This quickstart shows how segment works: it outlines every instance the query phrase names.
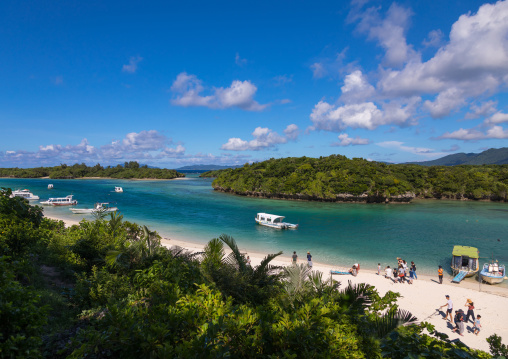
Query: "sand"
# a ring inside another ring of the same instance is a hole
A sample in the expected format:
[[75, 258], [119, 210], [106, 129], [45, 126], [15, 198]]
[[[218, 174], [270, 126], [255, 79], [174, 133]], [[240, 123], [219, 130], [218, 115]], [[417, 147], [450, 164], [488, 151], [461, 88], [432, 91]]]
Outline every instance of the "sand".
[[[486, 338], [493, 334], [497, 334], [503, 338], [503, 343], [508, 343], [508, 289], [482, 284], [480, 289], [477, 283], [469, 283], [465, 282], [458, 284], [451, 283], [451, 278], [445, 278], [442, 285], [438, 283], [437, 272], [435, 277], [419, 275], [412, 285], [396, 283], [382, 275], [377, 275], [377, 268], [363, 268], [360, 263], [361, 269], [356, 277], [349, 275], [333, 275], [334, 279], [342, 282], [342, 287], [346, 286], [349, 279], [352, 283], [367, 283], [376, 287], [380, 295], [384, 295], [388, 291], [398, 292], [402, 295], [397, 302], [400, 308], [409, 311], [421, 321], [426, 321], [434, 325], [436, 330], [448, 334], [451, 340], [460, 340], [471, 348], [483, 350], [489, 353], [489, 347]], [[472, 332], [473, 324], [470, 319], [469, 323], [465, 323], [465, 331], [463, 337], [451, 331], [453, 325], [443, 319], [447, 307], [439, 308], [447, 303], [445, 295], [449, 295], [454, 305], [453, 314], [455, 310], [462, 309], [467, 313], [466, 300], [471, 298], [475, 307], [474, 312], [481, 315], [481, 330], [477, 337]], [[179, 246], [193, 252], [198, 252], [203, 250], [204, 245], [187, 240], [163, 238], [162, 243], [165, 247]], [[329, 278], [331, 270], [337, 267], [319, 263], [317, 258], [313, 258], [313, 270], [322, 272], [324, 278]], [[267, 254], [249, 251], [252, 266], [258, 265]], [[275, 258], [271, 263], [275, 265], [289, 266], [291, 260], [289, 254]], [[71, 220], [48, 216], [46, 217], [64, 221], [69, 226], [80, 222]], [[307, 263], [306, 253], [297, 253], [299, 257], [298, 263]], [[242, 251], [247, 252], [241, 248], [241, 243], [237, 243]]]

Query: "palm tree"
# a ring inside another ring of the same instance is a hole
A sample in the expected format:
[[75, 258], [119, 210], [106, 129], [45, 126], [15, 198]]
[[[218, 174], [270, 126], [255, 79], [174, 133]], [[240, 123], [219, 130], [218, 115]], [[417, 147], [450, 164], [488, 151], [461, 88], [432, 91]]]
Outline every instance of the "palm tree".
[[[260, 264], [254, 268], [247, 265], [245, 255], [241, 253], [234, 238], [223, 233], [219, 238], [215, 238], [210, 241], [205, 248], [201, 258], [202, 268], [205, 276], [219, 287], [223, 294], [231, 296], [238, 302], [262, 303], [272, 295], [279, 278], [279, 267], [270, 265], [271, 261], [282, 253], [271, 254], [266, 256]], [[232, 251], [227, 255], [225, 254], [224, 244]]]

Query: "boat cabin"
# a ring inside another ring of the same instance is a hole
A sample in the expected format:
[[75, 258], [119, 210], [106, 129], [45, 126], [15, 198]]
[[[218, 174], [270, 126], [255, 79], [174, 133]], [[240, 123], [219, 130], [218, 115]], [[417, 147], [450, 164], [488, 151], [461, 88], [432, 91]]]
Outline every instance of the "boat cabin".
[[452, 263], [451, 267], [454, 272], [467, 271], [465, 272], [473, 273], [477, 272], [479, 268], [478, 260], [479, 256], [479, 252], [477, 248], [473, 247], [465, 246], [458, 246], [458, 245], [454, 247], [452, 254]]
[[272, 224], [282, 224], [285, 217], [271, 214], [263, 213], [258, 213], [256, 217], [257, 221], [262, 222], [266, 222]]

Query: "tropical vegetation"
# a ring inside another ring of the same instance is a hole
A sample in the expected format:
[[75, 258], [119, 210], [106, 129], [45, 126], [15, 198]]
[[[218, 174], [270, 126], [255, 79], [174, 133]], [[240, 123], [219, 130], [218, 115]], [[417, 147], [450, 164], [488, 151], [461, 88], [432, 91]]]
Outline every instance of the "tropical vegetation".
[[508, 201], [508, 165], [490, 165], [476, 166], [470, 165], [452, 166], [422, 166], [411, 164], [390, 164], [369, 161], [359, 158], [350, 159], [339, 155], [332, 155], [327, 157], [313, 158], [306, 157], [274, 159], [245, 165], [241, 168], [206, 172], [202, 177], [216, 177], [212, 184], [215, 190], [244, 195], [273, 198], [326, 201], [385, 202], [408, 202], [415, 198], [462, 199]]
[[33, 178], [48, 177], [54, 179], [68, 179], [94, 177], [124, 179], [171, 179], [181, 177], [185, 177], [185, 175], [172, 169], [149, 168], [147, 165], [140, 165], [135, 161], [126, 162], [122, 165], [102, 167], [99, 163], [91, 167], [83, 163], [70, 166], [63, 164], [59, 166], [51, 167], [23, 168], [0, 168], [0, 177], [25, 178]]
[[[330, 358], [491, 358], [492, 354], [468, 348], [460, 342], [454, 343], [428, 323], [415, 324], [416, 318], [410, 313], [402, 310], [396, 305], [397, 293], [389, 292], [381, 297], [374, 287], [366, 284], [355, 285], [326, 280], [305, 266], [281, 268], [270, 264], [280, 253], [269, 255], [257, 266], [251, 267], [233, 238], [224, 234], [211, 240], [202, 253], [191, 253], [177, 247], [167, 248], [161, 245], [161, 237], [149, 228], [125, 221], [120, 214], [97, 214], [93, 221], [84, 220], [68, 228], [62, 222], [44, 218], [42, 208], [30, 206], [26, 200], [18, 197], [10, 198], [11, 190], [2, 188], [0, 192], [0, 358]], [[492, 353], [503, 355], [506, 350], [499, 337], [493, 336], [489, 339]]]

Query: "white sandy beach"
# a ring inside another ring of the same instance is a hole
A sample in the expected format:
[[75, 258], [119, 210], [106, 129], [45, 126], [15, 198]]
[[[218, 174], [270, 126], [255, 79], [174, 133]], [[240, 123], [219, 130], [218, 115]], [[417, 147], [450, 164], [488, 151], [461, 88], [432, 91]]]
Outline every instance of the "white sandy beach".
[[[412, 285], [395, 283], [388, 279], [377, 275], [377, 268], [365, 268], [359, 263], [361, 268], [357, 277], [334, 275], [334, 279], [342, 282], [342, 286], [346, 286], [349, 279], [354, 283], [367, 283], [376, 287], [380, 295], [384, 295], [388, 291], [399, 292], [401, 296], [398, 301], [399, 307], [409, 311], [421, 321], [426, 321], [434, 325], [436, 330], [448, 334], [452, 340], [459, 339], [469, 347], [489, 352], [489, 346], [485, 339], [494, 333], [503, 338], [503, 343], [508, 343], [508, 290], [486, 284], [481, 284], [481, 292], [477, 283], [465, 282], [458, 284], [451, 284], [451, 278], [445, 278], [444, 284], [440, 285], [437, 280], [437, 272], [435, 277], [419, 275]], [[475, 315], [480, 314], [482, 328], [478, 336], [472, 334], [472, 322], [464, 324], [466, 329], [463, 337], [451, 331], [453, 325], [443, 319], [446, 308], [438, 309], [447, 302], [445, 295], [449, 295], [454, 305], [454, 310], [462, 309], [467, 312], [465, 305], [467, 299], [474, 301]], [[161, 243], [167, 247], [178, 246], [194, 252], [202, 251], [204, 245], [184, 240], [164, 238]], [[324, 278], [328, 278], [331, 269], [337, 269], [332, 266], [314, 261], [313, 269], [323, 272]], [[249, 251], [249, 255], [253, 266], [258, 265], [267, 254]], [[286, 253], [272, 261], [272, 265], [290, 265], [290, 253]], [[46, 217], [64, 221], [68, 226], [80, 223], [77, 221], [47, 216]], [[299, 263], [306, 263], [306, 253], [297, 253], [299, 257]], [[237, 243], [241, 249], [241, 243]]]

